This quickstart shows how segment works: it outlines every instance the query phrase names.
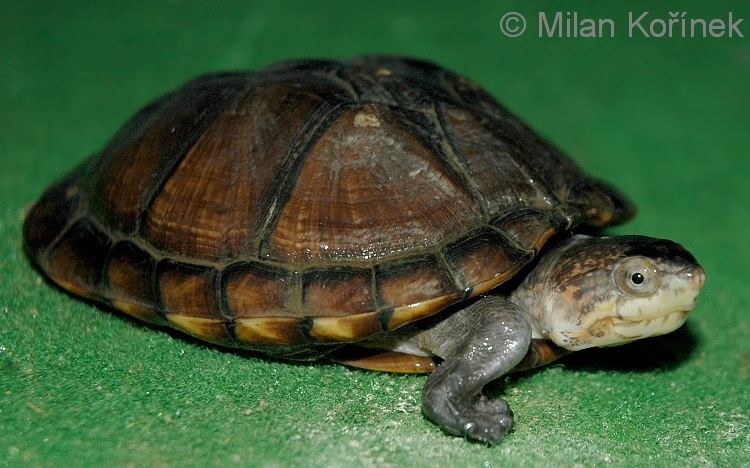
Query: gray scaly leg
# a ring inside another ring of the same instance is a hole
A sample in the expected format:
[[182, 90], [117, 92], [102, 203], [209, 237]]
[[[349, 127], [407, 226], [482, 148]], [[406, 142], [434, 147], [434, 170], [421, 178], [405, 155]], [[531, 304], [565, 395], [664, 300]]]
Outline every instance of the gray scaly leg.
[[525, 357], [531, 341], [531, 327], [526, 314], [519, 306], [502, 297], [488, 296], [453, 314], [433, 327], [415, 336], [415, 341], [422, 347], [443, 358], [444, 362], [430, 375], [423, 389], [423, 410], [427, 417], [442, 427], [449, 433], [489, 443], [498, 443], [513, 425], [513, 414], [505, 400], [489, 400], [480, 392], [485, 385], [513, 369]]

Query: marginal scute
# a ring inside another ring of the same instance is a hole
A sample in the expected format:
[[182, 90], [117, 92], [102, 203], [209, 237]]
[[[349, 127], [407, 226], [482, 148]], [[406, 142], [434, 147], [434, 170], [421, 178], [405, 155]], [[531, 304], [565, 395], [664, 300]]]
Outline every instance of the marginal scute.
[[154, 286], [156, 262], [154, 258], [131, 242], [123, 241], [116, 244], [111, 250], [105, 270], [106, 274], [103, 290], [110, 303], [117, 308], [136, 318], [155, 324], [164, 324], [164, 319], [159, 310], [160, 301], [155, 292]]
[[296, 297], [296, 284], [293, 273], [286, 269], [273, 267], [257, 262], [241, 262], [227, 268], [222, 276], [224, 292], [229, 309], [235, 317], [239, 318], [263, 316], [281, 316], [296, 312], [302, 316], [301, 307]]
[[241, 342], [250, 345], [258, 344], [267, 345], [291, 345], [304, 343], [306, 338], [302, 330], [304, 319], [292, 317], [253, 317], [251, 318], [239, 318], [235, 320], [234, 327], [234, 336]]
[[471, 235], [447, 246], [444, 251], [447, 260], [455, 267], [455, 271], [460, 275], [466, 289], [470, 291], [470, 296], [475, 296], [486, 292], [511, 278], [525, 265], [533, 258], [533, 252], [520, 249], [497, 231], [489, 227], [485, 227], [476, 231]]
[[222, 319], [216, 286], [218, 272], [211, 268], [168, 261], [161, 261], [157, 267], [157, 278], [164, 313], [190, 317], [198, 317], [212, 319]]
[[610, 225], [622, 223], [632, 218], [635, 214], [636, 210], [632, 203], [623, 195], [609, 184], [592, 179], [583, 179], [575, 184], [571, 191], [572, 197], [571, 202], [576, 204], [583, 211], [585, 218], [585, 223], [591, 226], [599, 228]]
[[165, 316], [172, 326], [200, 339], [216, 344], [230, 346], [235, 344], [226, 327], [226, 320], [218, 318], [211, 318], [169, 313]]
[[52, 244], [54, 240], [64, 229], [69, 221], [79, 208], [81, 191], [79, 180], [83, 167], [79, 166], [78, 168], [45, 191], [42, 197], [32, 208], [28, 214], [23, 228], [24, 234], [24, 244], [27, 251], [32, 257], [38, 258], [44, 249]]
[[398, 261], [376, 267], [375, 275], [378, 294], [378, 302], [384, 307], [392, 308], [391, 315], [387, 322], [387, 328], [391, 330], [404, 324], [435, 313], [447, 305], [460, 299], [462, 295], [449, 273], [443, 266], [439, 258], [433, 255], [426, 255]]
[[386, 324], [386, 329], [390, 331], [395, 329], [405, 324], [433, 315], [449, 305], [455, 303], [463, 298], [463, 293], [453, 293], [446, 295], [428, 299], [421, 302], [394, 308], [391, 312]]
[[427, 255], [402, 259], [376, 267], [376, 280], [379, 301], [386, 307], [396, 307], [420, 303], [427, 300], [457, 292], [457, 288], [448, 272], [442, 267], [440, 259], [433, 255]]
[[355, 314], [339, 317], [316, 317], [312, 320], [312, 324], [308, 332], [309, 337], [318, 341], [343, 342], [347, 342], [354, 341], [373, 334], [382, 331], [380, 320], [380, 312], [368, 312], [370, 313]]
[[539, 251], [546, 242], [555, 234], [565, 229], [567, 222], [556, 210], [521, 209], [501, 214], [490, 222], [518, 245], [521, 249]]
[[62, 287], [76, 294], [89, 298], [98, 298], [101, 279], [102, 264], [111, 246], [111, 242], [108, 236], [102, 232], [87, 218], [83, 218], [70, 227], [58, 242], [52, 246], [47, 254], [45, 270], [54, 281]]
[[372, 288], [372, 270], [368, 269], [341, 268], [326, 270], [309, 270], [302, 275], [303, 301], [305, 313], [312, 316], [340, 316], [368, 312], [375, 310], [374, 292]]

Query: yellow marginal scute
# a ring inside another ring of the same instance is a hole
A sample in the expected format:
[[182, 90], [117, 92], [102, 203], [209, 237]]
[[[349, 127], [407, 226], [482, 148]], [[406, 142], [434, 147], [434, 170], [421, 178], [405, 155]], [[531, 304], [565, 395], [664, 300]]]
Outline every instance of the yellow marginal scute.
[[237, 339], [246, 343], [253, 343], [279, 345], [297, 344], [301, 342], [301, 332], [299, 328], [301, 323], [301, 319], [295, 318], [273, 317], [255, 317], [251, 318], [239, 318], [235, 319], [234, 332]]
[[229, 337], [224, 325], [226, 321], [222, 319], [209, 318], [189, 316], [177, 314], [166, 314], [166, 317], [172, 326], [189, 334], [210, 342], [220, 344], [225, 344], [229, 341]]
[[498, 286], [508, 280], [513, 274], [504, 273], [493, 278], [489, 280], [483, 281], [474, 285], [471, 292], [470, 297], [474, 297], [485, 293]]
[[56, 277], [48, 272], [48, 276], [59, 286], [64, 289], [76, 295], [81, 296], [88, 299], [95, 299], [95, 295], [90, 292], [90, 291], [83, 289], [76, 284]]
[[472, 290], [469, 297], [474, 297], [483, 294], [504, 283], [511, 278], [521, 269], [522, 265], [516, 265], [511, 269], [503, 272], [488, 280], [482, 281], [473, 285]]
[[313, 319], [312, 326], [309, 332], [310, 337], [317, 340], [326, 341], [352, 341], [381, 331], [379, 317], [379, 312], [364, 313], [338, 317], [316, 317]]
[[148, 322], [155, 323], [159, 323], [159, 315], [154, 310], [135, 303], [117, 300], [111, 300], [112, 306], [121, 311], [135, 318]]
[[557, 233], [557, 228], [551, 227], [543, 232], [539, 237], [535, 243], [533, 247], [537, 252], [542, 248], [551, 237]]
[[402, 325], [434, 314], [451, 304], [457, 301], [460, 297], [456, 294], [451, 294], [431, 299], [414, 304], [394, 308], [393, 312], [387, 324], [387, 330], [392, 330]]

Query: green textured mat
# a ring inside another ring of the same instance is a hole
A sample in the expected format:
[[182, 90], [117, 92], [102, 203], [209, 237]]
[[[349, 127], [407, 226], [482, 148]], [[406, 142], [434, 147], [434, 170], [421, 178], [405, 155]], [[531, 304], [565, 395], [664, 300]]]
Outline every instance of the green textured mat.
[[[531, 464], [750, 465], [750, 326], [749, 311], [750, 141], [750, 24], [741, 24], [746, 39], [627, 38], [627, 10], [668, 18], [669, 11], [688, 11], [690, 17], [750, 17], [748, 3], [671, 2], [658, 7], [630, 2], [565, 3], [567, 11], [617, 19], [617, 37], [592, 40], [535, 37], [536, 11], [554, 12], [559, 3], [485, 2], [459, 8], [452, 3], [370, 2], [160, 3], [46, 2], [4, 2], [0, 19], [0, 438], [0, 465], [188, 465], [236, 463], [266, 465], [398, 465], [519, 466]], [[587, 351], [541, 371], [508, 378], [489, 389], [491, 394], [506, 396], [517, 415], [516, 428], [500, 446], [489, 447], [446, 436], [419, 413], [419, 393], [425, 377], [371, 373], [330, 365], [290, 365], [208, 347], [142, 325], [124, 317], [71, 298], [42, 281], [20, 250], [20, 228], [24, 211], [51, 182], [99, 147], [130, 114], [150, 99], [203, 71], [258, 67], [277, 60], [301, 56], [348, 56], [366, 52], [396, 52], [428, 57], [474, 78], [594, 174], [610, 180], [634, 198], [641, 210], [635, 221], [615, 231], [673, 238], [690, 247], [707, 270], [708, 284], [686, 327], [672, 335], [614, 349]], [[498, 32], [498, 18], [511, 9], [526, 14], [532, 30], [515, 40]]]

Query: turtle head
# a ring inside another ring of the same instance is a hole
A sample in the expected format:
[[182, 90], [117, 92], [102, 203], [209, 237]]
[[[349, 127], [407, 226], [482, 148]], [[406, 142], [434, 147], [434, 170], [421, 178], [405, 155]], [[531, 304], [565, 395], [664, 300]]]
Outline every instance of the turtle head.
[[565, 241], [547, 253], [523, 285], [535, 300], [532, 306], [539, 333], [566, 349], [578, 350], [590, 347], [623, 344], [634, 340], [668, 333], [680, 327], [685, 321], [697, 298], [705, 280], [705, 273], [692, 254], [675, 242], [641, 236], [595, 237], [577, 235]]

